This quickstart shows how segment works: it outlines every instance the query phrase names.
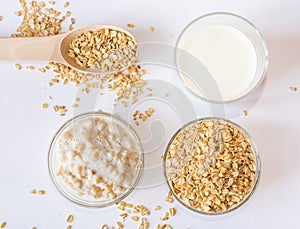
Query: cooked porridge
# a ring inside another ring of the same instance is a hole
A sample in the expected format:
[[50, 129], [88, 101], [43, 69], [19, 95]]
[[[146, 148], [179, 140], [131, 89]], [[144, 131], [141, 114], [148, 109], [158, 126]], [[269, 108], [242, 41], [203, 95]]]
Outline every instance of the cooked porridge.
[[58, 169], [57, 174], [62, 180], [80, 195], [84, 195], [91, 196], [97, 199], [101, 198], [108, 199], [114, 199], [125, 191], [131, 186], [135, 178], [140, 157], [139, 153], [140, 149], [133, 135], [124, 127], [109, 117], [90, 117], [73, 121], [71, 125], [66, 128], [59, 137], [55, 148], [56, 160]]

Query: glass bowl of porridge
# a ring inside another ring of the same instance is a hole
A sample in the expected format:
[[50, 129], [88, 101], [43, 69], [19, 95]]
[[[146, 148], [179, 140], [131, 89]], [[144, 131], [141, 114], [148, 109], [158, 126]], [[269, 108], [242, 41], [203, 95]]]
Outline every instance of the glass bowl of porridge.
[[127, 122], [116, 116], [108, 113], [100, 112], [92, 112], [79, 115], [66, 122], [56, 133], [51, 142], [48, 157], [48, 165], [50, 176], [57, 190], [65, 197], [72, 202], [82, 206], [99, 208], [111, 205], [120, 201], [130, 194], [137, 184], [141, 175], [143, 167], [144, 157], [142, 144], [137, 134], [134, 130]]

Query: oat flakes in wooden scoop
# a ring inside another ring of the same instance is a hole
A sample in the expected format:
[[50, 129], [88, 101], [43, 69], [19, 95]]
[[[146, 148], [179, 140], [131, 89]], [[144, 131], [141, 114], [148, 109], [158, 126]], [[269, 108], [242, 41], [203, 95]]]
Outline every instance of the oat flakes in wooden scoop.
[[59, 62], [72, 67], [82, 72], [105, 73], [120, 71], [130, 66], [136, 62], [137, 54], [137, 43], [134, 37], [127, 31], [119, 27], [110, 25], [88, 25], [63, 34], [53, 36], [45, 37], [5, 38], [0, 38], [0, 60], [35, 60]]

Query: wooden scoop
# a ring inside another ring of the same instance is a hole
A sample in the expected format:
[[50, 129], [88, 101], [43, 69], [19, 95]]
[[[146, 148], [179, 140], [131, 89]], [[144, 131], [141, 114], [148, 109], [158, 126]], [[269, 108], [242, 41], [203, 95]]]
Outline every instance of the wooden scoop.
[[117, 26], [109, 25], [89, 25], [82, 27], [78, 28], [66, 33], [58, 35], [45, 37], [36, 37], [14, 38], [0, 38], [0, 60], [28, 60], [49, 61], [58, 62], [70, 66], [75, 69], [79, 71], [93, 73], [105, 73], [105, 71], [98, 69], [83, 68], [76, 63], [75, 59], [68, 56], [68, 52], [70, 43], [73, 39], [79, 35], [88, 31], [96, 31], [101, 29], [106, 28], [122, 32], [131, 37], [135, 41], [136, 41], [132, 34], [125, 30]]

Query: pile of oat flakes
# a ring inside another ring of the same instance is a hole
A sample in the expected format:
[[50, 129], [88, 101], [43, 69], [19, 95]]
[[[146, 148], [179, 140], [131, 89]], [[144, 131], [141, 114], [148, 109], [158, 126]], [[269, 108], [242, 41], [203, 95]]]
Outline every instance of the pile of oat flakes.
[[[120, 72], [109, 74], [89, 74], [78, 71], [69, 66], [60, 63], [50, 62], [42, 67], [37, 67], [33, 65], [22, 66], [19, 62], [15, 64], [15, 68], [20, 71], [24, 69], [32, 71], [37, 71], [44, 75], [47, 71], [53, 73], [53, 76], [48, 83], [49, 88], [57, 84], [64, 85], [71, 83], [76, 87], [83, 86], [82, 92], [89, 93], [92, 89], [100, 90], [107, 89], [115, 92], [115, 102], [120, 101], [125, 108], [128, 103], [134, 104], [137, 100], [137, 96], [143, 93], [143, 89], [147, 82], [142, 77], [147, 73], [141, 66], [136, 63], [132, 63], [126, 70]], [[63, 4], [53, 1], [31, 1], [19, 0], [20, 10], [16, 11], [15, 15], [21, 19], [20, 25], [16, 28], [16, 32], [10, 36], [15, 37], [40, 37], [57, 35], [63, 33], [63, 26], [68, 23], [68, 31], [72, 30], [76, 21], [74, 17], [71, 17], [71, 11], [67, 10], [71, 4], [67, 1], [63, 3], [65, 13], [55, 8], [59, 4]], [[140, 216], [132, 215], [131, 220], [135, 222], [139, 222], [138, 228], [149, 228], [150, 226], [146, 217], [150, 217], [150, 211], [144, 206], [140, 204], [135, 206], [128, 203], [121, 202], [116, 206], [123, 212], [119, 214], [123, 223], [130, 214], [140, 214]], [[68, 111], [69, 107], [74, 109], [78, 107], [80, 99], [76, 98], [75, 103], [69, 106], [65, 105], [52, 104], [51, 106], [46, 102], [40, 106], [44, 109], [48, 109], [52, 106], [53, 111], [57, 113], [61, 116], [65, 116]], [[176, 210], [173, 206], [159, 219], [165, 221], [176, 214]], [[74, 215], [70, 214], [66, 219], [67, 224], [66, 229], [71, 229]], [[170, 225], [165, 223], [161, 225], [157, 224], [155, 228], [160, 229], [172, 229]], [[46, 195], [46, 191], [42, 190], [37, 191], [33, 189], [29, 192], [32, 194]], [[152, 107], [145, 113], [149, 118], [154, 111]], [[115, 228], [121, 229], [125, 226], [120, 222], [117, 222]], [[166, 198], [166, 202], [173, 203], [170, 193]], [[8, 224], [2, 221], [0, 228], [5, 228]], [[161, 206], [155, 206], [154, 211], [161, 211]], [[131, 28], [135, 26], [130, 22], [126, 27]], [[108, 227], [105, 223], [101, 228], [114, 228], [113, 226]], [[154, 31], [155, 27], [150, 27], [150, 31]], [[0, 16], [0, 21], [2, 21], [2, 16]], [[48, 99], [52, 100], [51, 95]], [[36, 229], [36, 227], [31, 228]]]
[[[127, 106], [128, 100], [130, 100], [133, 105], [137, 100], [137, 96], [141, 94], [146, 83], [142, 77], [146, 72], [139, 65], [134, 62], [125, 70], [120, 72], [108, 74], [91, 74], [80, 72], [73, 68], [60, 63], [50, 62], [43, 67], [36, 69], [36, 66], [25, 66], [26, 69], [31, 70], [37, 70], [41, 73], [51, 72], [55, 75], [48, 81], [48, 86], [51, 87], [57, 84], [65, 85], [72, 83], [77, 87], [81, 86], [81, 92], [89, 93], [93, 89], [102, 90], [105, 88], [111, 91], [115, 91], [116, 95], [115, 101], [121, 101], [122, 106]], [[68, 29], [72, 30], [75, 23], [75, 18], [71, 16], [71, 11], [66, 9], [70, 6], [70, 2], [65, 2], [63, 5], [66, 10], [64, 14], [55, 8], [56, 2], [54, 1], [49, 1], [46, 3], [42, 1], [31, 1], [19, 0], [21, 9], [14, 14], [21, 18], [21, 25], [17, 27], [16, 32], [12, 37], [39, 37], [57, 35], [63, 33], [63, 25], [69, 19], [69, 24]], [[64, 105], [53, 104], [51, 108], [61, 116], [63, 116], [68, 112], [68, 107], [77, 108], [78, 102], [70, 106]], [[24, 67], [20, 64], [16, 62], [15, 67], [18, 70], [22, 70]], [[45, 103], [41, 105], [45, 109], [50, 107], [48, 103]]]

